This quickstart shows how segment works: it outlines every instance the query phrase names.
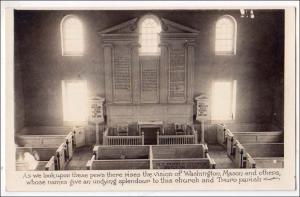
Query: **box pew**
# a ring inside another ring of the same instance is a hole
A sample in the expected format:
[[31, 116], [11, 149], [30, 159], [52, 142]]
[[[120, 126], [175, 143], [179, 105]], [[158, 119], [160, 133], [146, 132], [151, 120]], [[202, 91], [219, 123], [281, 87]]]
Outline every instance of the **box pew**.
[[135, 145], [133, 146], [95, 146], [93, 150], [93, 155], [92, 159], [87, 162], [86, 168], [89, 170], [112, 170], [135, 169], [150, 169], [150, 164], [149, 153], [150, 147], [142, 145]]
[[104, 132], [103, 133], [103, 145], [144, 145], [144, 134], [142, 131], [141, 135], [131, 135], [125, 136], [111, 135], [110, 129], [113, 129], [111, 128], [106, 128]]
[[76, 147], [75, 134], [74, 132], [70, 132], [66, 135], [17, 135], [16, 138], [16, 143], [21, 147], [57, 147], [61, 146], [61, 144], [65, 143], [65, 152], [66, 160], [67, 160], [71, 159], [75, 148]]
[[[159, 131], [157, 131], [157, 144], [196, 144], [198, 143], [198, 136], [197, 131], [193, 128], [195, 127], [191, 126], [188, 125], [184, 134], [178, 135], [175, 131], [171, 132], [166, 132], [167, 134], [162, 133]], [[172, 133], [174, 134], [171, 134]]]
[[24, 148], [17, 148], [16, 151], [16, 170], [40, 170], [40, 171], [44, 170], [49, 171], [56, 170], [60, 170], [61, 168], [60, 164], [62, 163], [60, 155], [64, 153], [63, 152], [56, 148], [33, 148], [28, 147]]
[[152, 146], [152, 153], [153, 157], [152, 161], [153, 169], [204, 169], [215, 168], [215, 164], [214, 160], [210, 158], [209, 154], [207, 152], [207, 148], [202, 144], [188, 144], [184, 145], [162, 145]]
[[216, 165], [214, 161], [209, 155], [207, 149], [208, 148], [201, 144], [188, 144], [186, 145], [159, 145], [147, 146], [143, 145], [139, 146], [95, 146], [93, 152], [93, 157], [86, 163], [86, 168], [90, 170], [111, 170], [115, 169], [119, 170], [124, 169], [204, 169], [215, 168]]
[[[242, 130], [233, 132], [224, 125], [222, 124], [217, 124], [217, 140], [219, 144], [223, 144], [229, 146], [226, 148], [231, 148], [231, 143], [228, 144], [228, 142], [227, 137], [231, 137], [233, 136], [238, 139], [240, 143], [244, 144], [245, 143], [282, 143], [283, 141], [283, 132], [281, 131], [274, 131], [264, 130], [256, 132], [255, 132], [251, 130], [248, 130], [252, 132], [248, 132], [247, 130]], [[244, 128], [246, 128], [253, 129], [253, 128], [248, 126]], [[245, 127], [237, 126], [237, 128], [243, 128]], [[257, 128], [266, 128], [261, 126]], [[251, 125], [253, 124], [248, 124]]]
[[[248, 143], [244, 145], [245, 150], [247, 153], [244, 160], [244, 165], [247, 167], [251, 166], [258, 168], [283, 168], [284, 166], [284, 144], [282, 143]], [[256, 164], [249, 164], [249, 160], [248, 157], [252, 157], [255, 163]]]

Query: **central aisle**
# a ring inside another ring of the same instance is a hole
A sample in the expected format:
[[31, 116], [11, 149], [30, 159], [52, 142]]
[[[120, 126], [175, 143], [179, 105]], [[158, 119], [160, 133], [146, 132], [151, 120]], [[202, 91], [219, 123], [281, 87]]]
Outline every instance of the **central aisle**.
[[212, 159], [214, 159], [216, 163], [216, 169], [227, 169], [236, 168], [233, 162], [227, 155], [226, 149], [220, 145], [215, 145], [209, 144], [208, 147], [208, 152]]
[[92, 149], [94, 148], [91, 146], [86, 146], [82, 147], [76, 148], [72, 158], [65, 168], [65, 170], [86, 170], [86, 165], [87, 161], [91, 159], [93, 154]]

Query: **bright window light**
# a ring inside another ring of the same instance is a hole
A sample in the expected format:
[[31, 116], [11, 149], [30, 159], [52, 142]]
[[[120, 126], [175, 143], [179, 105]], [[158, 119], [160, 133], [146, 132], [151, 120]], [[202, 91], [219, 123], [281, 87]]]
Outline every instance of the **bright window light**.
[[62, 85], [63, 105], [63, 117], [64, 121], [77, 122], [82, 122], [87, 120], [87, 85], [86, 81], [78, 80], [76, 81], [62, 81]]
[[217, 55], [234, 55], [236, 51], [236, 22], [234, 18], [230, 16], [227, 15], [222, 17], [217, 21], [216, 26], [215, 51]]
[[139, 32], [140, 30], [139, 43], [141, 44], [140, 51], [140, 55], [159, 55], [160, 53], [159, 42], [160, 44], [160, 38], [159, 34], [161, 31], [161, 26], [158, 18], [154, 16], [150, 15], [148, 15], [141, 19], [140, 23]]
[[215, 120], [233, 120], [235, 119], [236, 101], [236, 80], [235, 80], [231, 82], [214, 82], [212, 88], [212, 119]]
[[83, 55], [84, 46], [83, 35], [83, 28], [81, 22], [77, 17], [71, 15], [67, 15], [69, 16], [64, 17], [61, 23], [61, 37], [62, 51], [62, 55], [67, 56], [79, 56]]

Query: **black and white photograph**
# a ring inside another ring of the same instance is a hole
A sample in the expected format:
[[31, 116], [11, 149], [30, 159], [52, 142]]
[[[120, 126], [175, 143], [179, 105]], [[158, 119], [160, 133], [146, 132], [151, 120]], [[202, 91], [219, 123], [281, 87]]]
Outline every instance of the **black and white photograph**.
[[[197, 176], [206, 170], [213, 175], [226, 170], [239, 170], [240, 173], [260, 171], [268, 175], [275, 170], [285, 170], [296, 164], [292, 157], [287, 157], [287, 147], [292, 148], [288, 143], [295, 143], [296, 131], [288, 129], [287, 117], [293, 117], [295, 112], [287, 112], [291, 107], [286, 107], [287, 101], [291, 101], [285, 92], [294, 91], [295, 84], [287, 87], [287, 53], [286, 40], [287, 11], [292, 11], [284, 7], [247, 7], [243, 6], [230, 8], [221, 6], [210, 8], [168, 9], [164, 8], [122, 9], [54, 9], [40, 9], [16, 8], [11, 11], [13, 32], [12, 85], [13, 97], [10, 101], [13, 107], [12, 134], [9, 138], [11, 157], [9, 165], [16, 172], [71, 173], [106, 173], [109, 178], [114, 172], [127, 173], [138, 171], [146, 176], [148, 171], [151, 175], [171, 176], [172, 170], [189, 175]], [[210, 182], [229, 182], [219, 177]], [[274, 173], [270, 179], [275, 183], [277, 178]], [[172, 183], [167, 178], [159, 183]], [[292, 58], [291, 68], [295, 69], [295, 62]], [[134, 183], [146, 184], [142, 179]], [[252, 182], [266, 181], [258, 178]]]

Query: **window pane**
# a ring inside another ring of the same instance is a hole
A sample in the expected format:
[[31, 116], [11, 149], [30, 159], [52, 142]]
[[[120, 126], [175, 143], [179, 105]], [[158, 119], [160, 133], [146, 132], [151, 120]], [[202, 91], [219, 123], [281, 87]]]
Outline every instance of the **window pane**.
[[63, 55], [68, 55], [73, 56], [82, 55], [84, 46], [83, 39], [83, 30], [81, 22], [76, 17], [72, 16], [66, 16], [68, 17], [64, 18], [61, 26], [62, 30], [61, 29], [62, 35], [62, 51]]
[[140, 30], [140, 41], [139, 41], [141, 45], [140, 52], [143, 55], [158, 55], [159, 51], [159, 36], [158, 34], [160, 33], [161, 29], [159, 22], [151, 16], [146, 17], [141, 23]]
[[235, 22], [233, 18], [229, 18], [229, 15], [218, 20], [216, 26], [216, 31], [215, 50], [216, 54], [234, 54], [235, 52], [235, 47], [236, 27]]

